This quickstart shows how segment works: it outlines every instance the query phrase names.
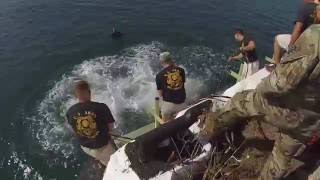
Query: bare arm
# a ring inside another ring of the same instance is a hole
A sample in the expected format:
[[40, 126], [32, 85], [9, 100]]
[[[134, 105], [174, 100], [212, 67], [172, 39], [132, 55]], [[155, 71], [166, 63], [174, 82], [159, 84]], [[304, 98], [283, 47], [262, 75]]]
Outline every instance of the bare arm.
[[114, 128], [114, 124], [115, 120], [109, 108], [106, 104], [104, 104], [105, 106], [105, 115], [106, 113], [105, 122], [106, 123], [108, 132], [110, 133], [112, 132]]
[[163, 97], [163, 91], [161, 90], [157, 90], [158, 95], [160, 98]]
[[163, 88], [161, 78], [159, 77], [159, 73], [156, 77], [156, 83], [157, 91], [157, 95], [155, 96], [159, 96], [157, 97], [162, 98], [163, 96], [163, 89], [162, 91]]
[[229, 57], [229, 61], [234, 60], [239, 60], [243, 58], [243, 54], [241, 53], [236, 56]]
[[296, 22], [296, 23], [293, 30], [290, 43], [289, 42], [289, 46], [292, 46], [294, 44], [301, 34], [303, 29], [303, 23], [301, 22]]
[[64, 127], [70, 132], [74, 134], [75, 133], [73, 129], [70, 124], [66, 121], [64, 123]]
[[107, 124], [109, 132], [111, 132], [114, 128], [114, 123], [109, 123]]
[[255, 49], [256, 47], [256, 45], [254, 41], [249, 41], [248, 45], [240, 49], [240, 50], [245, 51], [251, 51]]

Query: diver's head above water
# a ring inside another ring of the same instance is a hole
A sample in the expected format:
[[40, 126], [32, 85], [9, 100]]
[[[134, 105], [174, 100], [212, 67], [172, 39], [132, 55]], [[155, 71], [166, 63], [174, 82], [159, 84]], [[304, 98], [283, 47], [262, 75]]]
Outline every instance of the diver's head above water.
[[161, 53], [159, 57], [161, 66], [163, 67], [167, 67], [175, 64], [173, 59], [172, 58], [171, 54], [168, 52], [164, 52], [162, 53]]
[[89, 84], [85, 81], [84, 80], [80, 80], [75, 83], [74, 89], [74, 93], [79, 102], [82, 103], [91, 101], [91, 92]]
[[113, 27], [111, 36], [112, 38], [117, 39], [121, 38], [123, 34], [121, 32], [117, 31], [115, 27]]
[[243, 30], [244, 29], [236, 29], [234, 33], [234, 37], [236, 41], [240, 42], [244, 40], [245, 34]]

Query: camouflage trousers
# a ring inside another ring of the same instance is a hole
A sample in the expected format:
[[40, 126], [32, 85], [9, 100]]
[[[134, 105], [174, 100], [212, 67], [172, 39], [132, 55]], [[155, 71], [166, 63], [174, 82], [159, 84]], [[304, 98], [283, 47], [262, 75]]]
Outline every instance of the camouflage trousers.
[[[245, 91], [235, 95], [220, 112], [218, 110], [217, 119], [226, 123], [222, 127], [227, 127], [232, 124], [238, 123], [234, 121], [239, 121], [239, 119], [250, 119], [252, 118], [260, 120], [273, 126], [280, 127], [292, 122], [292, 115], [294, 120], [297, 116], [296, 113], [289, 109], [284, 108], [274, 105], [270, 104], [268, 100], [264, 98], [258, 93], [255, 91]], [[273, 149], [264, 166], [258, 179], [265, 180], [280, 179], [288, 175], [304, 164], [302, 162], [297, 160], [296, 157], [300, 156], [303, 152], [306, 146], [302, 143], [295, 139], [283, 133], [280, 133], [275, 136], [275, 141]]]

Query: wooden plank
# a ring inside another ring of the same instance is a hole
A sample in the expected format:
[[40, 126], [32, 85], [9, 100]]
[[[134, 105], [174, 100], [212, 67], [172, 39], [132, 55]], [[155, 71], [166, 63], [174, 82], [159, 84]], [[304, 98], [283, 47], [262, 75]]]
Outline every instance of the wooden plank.
[[[147, 125], [140, 128], [125, 135], [123, 136], [129, 138], [134, 139], [154, 129], [155, 127], [155, 123], [151, 123]], [[115, 138], [114, 141], [117, 147], [119, 148], [128, 143], [134, 141], [132, 140], [126, 139], [119, 137], [120, 138]]]
[[146, 133], [154, 129], [155, 127], [155, 123], [151, 123], [147, 125], [140, 128], [125, 135], [124, 136], [129, 138], [134, 139], [137, 137], [141, 136], [141, 135]]
[[245, 64], [241, 63], [238, 74], [239, 74], [240, 78], [238, 78], [237, 82], [241, 81], [243, 79], [242, 74], [244, 66], [244, 65]]
[[238, 79], [241, 79], [241, 76], [237, 73], [233, 71], [230, 71], [230, 75], [238, 81]]
[[244, 66], [242, 62], [239, 69], [239, 72], [237, 73], [233, 71], [230, 71], [230, 75], [236, 79], [237, 81], [238, 82], [242, 80], [243, 79], [241, 75], [243, 68], [243, 67]]

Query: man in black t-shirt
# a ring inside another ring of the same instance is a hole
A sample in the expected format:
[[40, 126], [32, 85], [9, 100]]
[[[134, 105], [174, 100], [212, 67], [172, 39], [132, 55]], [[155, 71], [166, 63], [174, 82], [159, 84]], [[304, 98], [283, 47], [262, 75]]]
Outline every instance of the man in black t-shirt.
[[290, 49], [294, 49], [294, 44], [296, 41], [304, 31], [306, 29], [311, 25], [314, 24], [318, 24], [320, 20], [320, 10], [319, 1], [317, 0], [303, 0], [300, 5], [294, 27], [292, 33], [293, 34], [281, 34], [276, 36], [274, 42], [274, 52], [273, 56], [275, 63], [275, 64], [279, 64], [284, 53], [290, 50]]
[[239, 54], [235, 56], [229, 57], [229, 61], [239, 60], [244, 59], [244, 65], [241, 73], [241, 77], [244, 79], [255, 73], [259, 70], [259, 62], [256, 51], [256, 44], [254, 40], [246, 36], [243, 30], [241, 29], [237, 29], [235, 32], [234, 36], [236, 41], [240, 43], [240, 49], [239, 47], [240, 52]]
[[83, 81], [78, 81], [75, 86], [75, 95], [78, 99], [78, 103], [70, 107], [66, 115], [68, 122], [71, 126], [78, 138], [80, 142], [82, 148], [84, 152], [98, 160], [106, 166], [109, 160], [111, 154], [115, 151], [113, 147], [109, 133], [113, 128], [113, 124], [115, 121], [107, 105], [105, 104], [91, 101], [91, 93], [90, 88], [87, 82]]
[[184, 104], [186, 98], [186, 94], [184, 85], [185, 81], [185, 72], [183, 68], [176, 66], [169, 52], [165, 52], [160, 54], [160, 62], [163, 69], [157, 74], [156, 78], [156, 82], [159, 98], [163, 100], [160, 105], [162, 120], [161, 124], [168, 122], [174, 118], [174, 114], [181, 110], [185, 107]]

